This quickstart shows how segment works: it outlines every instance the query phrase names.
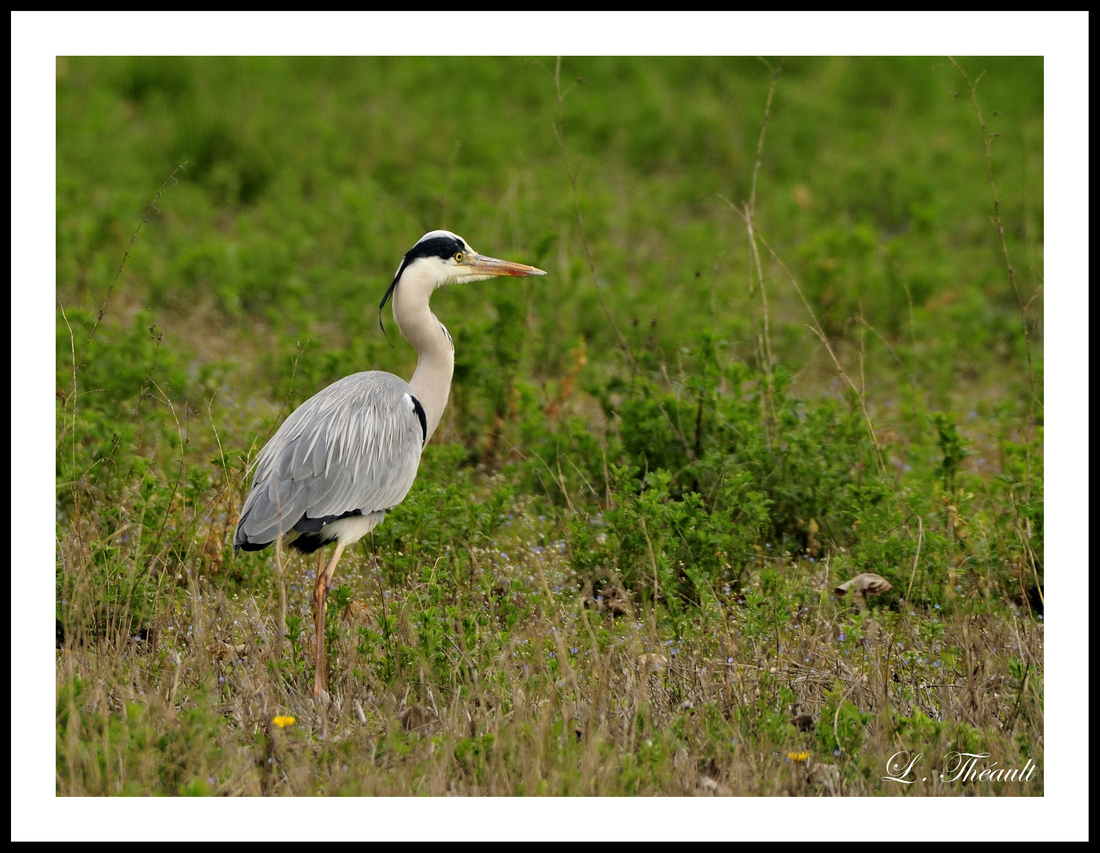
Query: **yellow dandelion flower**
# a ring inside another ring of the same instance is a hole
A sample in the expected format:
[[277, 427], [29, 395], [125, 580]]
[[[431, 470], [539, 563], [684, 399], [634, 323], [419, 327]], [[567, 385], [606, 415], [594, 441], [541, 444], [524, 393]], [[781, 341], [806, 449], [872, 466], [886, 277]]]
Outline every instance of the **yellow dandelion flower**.
[[809, 757], [809, 753], [805, 751], [801, 751], [799, 752], [791, 752], [787, 753], [788, 760], [798, 763], [806, 762]]
[[296, 721], [293, 716], [284, 716], [280, 715], [275, 717], [272, 721], [274, 725], [278, 726], [280, 728], [284, 728], [293, 725]]

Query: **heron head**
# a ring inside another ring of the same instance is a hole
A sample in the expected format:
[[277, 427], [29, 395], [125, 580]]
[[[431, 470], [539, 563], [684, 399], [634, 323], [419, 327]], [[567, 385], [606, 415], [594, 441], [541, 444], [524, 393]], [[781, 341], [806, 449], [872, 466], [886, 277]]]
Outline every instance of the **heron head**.
[[469, 282], [504, 276], [517, 277], [546, 275], [544, 271], [528, 265], [498, 259], [479, 254], [460, 236], [445, 230], [437, 230], [426, 233], [406, 254], [379, 306], [380, 327], [382, 310], [402, 282], [407, 281], [421, 291], [425, 302], [435, 288], [454, 283]]

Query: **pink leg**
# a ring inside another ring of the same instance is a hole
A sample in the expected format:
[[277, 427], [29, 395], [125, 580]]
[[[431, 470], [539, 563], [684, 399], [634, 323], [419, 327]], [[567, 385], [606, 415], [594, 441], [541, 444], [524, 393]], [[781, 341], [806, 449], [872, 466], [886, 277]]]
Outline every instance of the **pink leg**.
[[315, 678], [313, 692], [318, 697], [322, 692], [327, 693], [328, 686], [326, 661], [324, 649], [324, 629], [325, 601], [335, 568], [344, 548], [343, 543], [337, 542], [336, 548], [327, 566], [322, 569], [324, 562], [323, 549], [319, 552], [316, 587], [313, 598], [313, 612], [315, 624], [316, 650]]

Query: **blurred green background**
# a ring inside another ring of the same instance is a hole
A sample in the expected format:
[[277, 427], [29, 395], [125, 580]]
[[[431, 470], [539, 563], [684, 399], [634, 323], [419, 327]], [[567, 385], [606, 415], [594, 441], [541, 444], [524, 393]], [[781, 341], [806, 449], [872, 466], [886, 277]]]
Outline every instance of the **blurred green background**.
[[[761, 129], [777, 59], [683, 58], [118, 58], [57, 59], [57, 510], [58, 792], [691, 793], [693, 773], [744, 775], [737, 792], [783, 793], [782, 754], [804, 749], [846, 774], [843, 792], [880, 793], [884, 761], [898, 749], [982, 751], [993, 742], [1005, 768], [1042, 754], [1044, 518], [1043, 431], [1043, 58], [963, 58], [990, 138], [990, 162], [964, 76], [947, 58], [789, 58], [781, 62], [761, 150]], [[257, 451], [294, 406], [341, 376], [373, 368], [410, 376], [416, 357], [385, 312], [391, 345], [378, 327], [378, 305], [403, 255], [426, 230], [453, 229], [483, 253], [543, 267], [546, 278], [488, 281], [437, 292], [432, 307], [454, 336], [457, 360], [450, 402], [408, 497], [341, 562], [325, 628], [337, 694], [362, 699], [371, 724], [345, 702], [335, 738], [306, 736], [313, 659], [303, 644], [310, 560], [277, 561], [270, 551], [233, 558], [230, 540]], [[287, 786], [261, 733], [284, 702], [302, 721]], [[454, 710], [429, 741], [399, 725], [407, 703], [437, 704]], [[894, 586], [870, 604], [835, 594], [836, 585], [870, 571]], [[568, 723], [593, 694], [562, 677], [571, 667], [603, 691], [584, 732]], [[133, 701], [129, 729], [113, 716], [116, 695], [151, 699], [146, 726]], [[760, 149], [754, 220], [764, 284], [759, 281], [745, 221]], [[610, 776], [593, 788], [574, 751], [590, 747]], [[794, 727], [795, 703], [829, 721], [813, 734]], [[488, 754], [505, 770], [489, 785], [477, 769]], [[601, 722], [631, 707], [628, 736]], [[651, 663], [679, 656], [660, 690]], [[476, 734], [468, 708], [500, 714]], [[347, 620], [354, 603], [376, 613], [365, 625]], [[994, 225], [993, 174], [1005, 244]], [[529, 749], [529, 732], [544, 732], [546, 748]], [[855, 745], [873, 723], [874, 749]], [[565, 768], [551, 788], [542, 768]]]
[[[135, 244], [105, 322], [126, 328], [138, 310], [151, 311], [183, 363], [249, 365], [251, 393], [283, 395], [289, 355], [308, 339], [303, 368], [317, 382], [363, 368], [410, 371], [414, 355], [402, 344], [391, 350], [378, 331], [376, 306], [405, 250], [425, 231], [443, 226], [464, 235], [480, 252], [541, 264], [551, 275], [536, 283], [486, 284], [438, 293], [434, 306], [464, 352], [485, 362], [484, 339], [502, 314], [524, 321], [521, 367], [537, 380], [561, 375], [581, 337], [587, 342], [588, 372], [597, 375], [617, 347], [588, 269], [567, 174], [555, 133], [558, 113], [552, 59], [64, 58], [57, 61], [57, 293], [70, 318], [95, 311], [156, 188], [184, 161]], [[961, 381], [980, 385], [1020, 354], [1019, 314], [989, 218], [992, 209], [981, 135], [957, 71], [942, 58], [793, 58], [783, 64], [764, 147], [757, 199], [757, 231], [802, 283], [829, 334], [846, 337], [859, 313], [887, 340], [918, 343], [920, 380], [942, 399]], [[770, 74], [761, 60], [732, 58], [580, 59], [562, 61], [564, 139], [576, 173], [584, 226], [610, 313], [633, 346], [669, 357], [699, 329], [727, 336], [739, 357], [750, 358], [749, 254], [743, 219], [732, 208], [748, 200]], [[1043, 233], [1043, 68], [1041, 58], [958, 60], [977, 77], [994, 140], [993, 161], [1009, 249], [1028, 293], [1041, 281]], [[807, 316], [784, 275], [766, 256], [774, 356], [815, 388], [820, 345], [804, 328]], [[68, 333], [59, 335], [59, 355], [69, 351]]]
[[[290, 408], [343, 375], [373, 368], [410, 376], [416, 355], [389, 323], [390, 344], [379, 327], [377, 305], [405, 251], [426, 231], [448, 227], [486, 254], [539, 265], [548, 277], [444, 288], [432, 303], [456, 341], [456, 368], [450, 404], [420, 473], [423, 483], [469, 482], [521, 514], [521, 496], [596, 512], [632, 504], [643, 482], [676, 501], [701, 495], [676, 526], [709, 525], [731, 506], [740, 514], [715, 533], [726, 544], [675, 545], [706, 567], [684, 595], [694, 600], [718, 570], [714, 554], [734, 549], [745, 567], [768, 540], [794, 553], [850, 552], [862, 571], [911, 562], [913, 513], [944, 530], [925, 554], [943, 584], [967, 556], [952, 543], [968, 512], [985, 515], [981, 558], [1020, 598], [1041, 573], [1042, 457], [1043, 64], [1041, 59], [830, 58], [488, 59], [434, 58], [66, 58], [57, 60], [57, 348], [59, 521], [95, 505], [108, 531], [131, 512], [162, 518], [154, 553], [167, 523], [186, 529], [215, 518], [224, 530], [205, 543], [224, 554], [251, 459]], [[637, 568], [627, 522], [621, 552], [579, 536], [572, 564], [600, 572], [614, 558], [628, 581]], [[1022, 523], [1034, 568], [1023, 581], [998, 529]], [[765, 287], [757, 279], [744, 217], [760, 149], [754, 219]], [[982, 132], [961, 68], [976, 81], [993, 154], [987, 164]], [[995, 178], [1005, 245], [993, 224], [990, 167]], [[778, 71], [764, 145], [758, 149], [773, 70]], [[1017, 289], [1028, 305], [1029, 341], [1024, 333]], [[1003, 250], [1012, 258], [1018, 288], [1010, 282]]]

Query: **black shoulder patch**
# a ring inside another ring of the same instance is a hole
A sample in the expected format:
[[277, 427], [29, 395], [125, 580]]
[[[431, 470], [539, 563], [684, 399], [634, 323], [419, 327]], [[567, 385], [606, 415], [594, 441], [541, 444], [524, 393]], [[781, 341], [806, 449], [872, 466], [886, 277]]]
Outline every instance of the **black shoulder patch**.
[[419, 420], [422, 431], [422, 448], [426, 442], [426, 415], [421, 403], [415, 396], [410, 395], [414, 408], [414, 410]]
[[362, 515], [362, 509], [355, 509], [344, 513], [331, 515], [319, 518], [310, 518], [305, 515], [294, 525], [292, 529], [300, 534], [313, 533], [317, 533], [326, 525], [338, 520], [345, 518]]
[[304, 554], [311, 554], [324, 547], [332, 541], [326, 541], [322, 540], [320, 533], [301, 534], [291, 542], [290, 546], [294, 549]]
[[299, 534], [290, 544], [294, 549], [307, 554], [312, 553], [328, 544], [333, 540], [322, 538], [321, 532], [326, 525], [345, 518], [363, 515], [362, 510], [356, 509], [340, 514], [329, 515], [321, 518], [310, 518], [305, 515], [291, 528]]

